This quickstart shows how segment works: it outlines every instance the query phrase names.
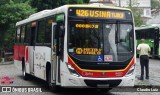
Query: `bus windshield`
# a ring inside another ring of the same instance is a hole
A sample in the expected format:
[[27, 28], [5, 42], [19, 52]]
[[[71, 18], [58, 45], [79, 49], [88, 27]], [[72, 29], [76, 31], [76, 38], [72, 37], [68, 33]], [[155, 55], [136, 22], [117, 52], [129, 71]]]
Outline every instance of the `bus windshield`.
[[87, 21], [83, 20], [79, 21], [76, 21], [72, 20], [74, 21], [69, 21], [69, 30], [68, 49], [69, 55], [74, 57], [78, 59], [83, 61], [98, 62], [118, 62], [125, 61], [130, 58], [133, 57], [134, 51], [133, 47], [134, 49], [133, 42], [134, 44], [133, 37], [133, 25], [130, 23], [119, 23], [119, 24], [115, 22], [110, 23], [106, 21], [99, 21], [98, 23], [96, 19], [96, 21], [88, 20]]

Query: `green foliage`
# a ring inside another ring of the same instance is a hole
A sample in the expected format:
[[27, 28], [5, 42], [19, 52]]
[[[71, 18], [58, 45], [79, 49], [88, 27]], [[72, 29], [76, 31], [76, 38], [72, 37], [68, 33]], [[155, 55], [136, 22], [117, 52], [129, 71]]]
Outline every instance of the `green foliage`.
[[[135, 25], [137, 27], [142, 25], [143, 24], [143, 20], [141, 18], [140, 8], [139, 10], [138, 7], [136, 6], [138, 6], [136, 2], [136, 1], [133, 2], [127, 7], [130, 8], [133, 14]], [[132, 5], [131, 6], [131, 4], [132, 4]]]
[[31, 0], [31, 2], [30, 3], [32, 7], [37, 8], [37, 11], [40, 11], [46, 9], [50, 9], [54, 8], [55, 5], [56, 7], [56, 0]]
[[27, 3], [17, 3], [11, 2], [7, 4], [6, 4], [2, 7], [1, 7], [0, 11], [1, 9], [0, 15], [0, 19], [1, 17], [0, 22], [0, 23], [4, 23], [2, 24], [6, 23], [10, 23], [18, 21], [23, 19], [30, 15], [30, 14], [35, 12], [34, 11]]
[[87, 3], [90, 1], [88, 0], [31, 0], [31, 6], [38, 9], [37, 10], [37, 11], [41, 11], [47, 9], [51, 9], [67, 4], [80, 4]]
[[83, 0], [84, 3], [88, 4], [90, 0]]
[[31, 0], [11, 0], [15, 3], [22, 3], [29, 2]]
[[9, 3], [10, 0], [0, 0], [0, 6], [4, 5], [5, 4]]
[[13, 47], [10, 45], [12, 45], [14, 41], [13, 42], [15, 31], [15, 25], [17, 21], [24, 19], [30, 15], [31, 14], [35, 12], [35, 8], [34, 10], [28, 3], [14, 3], [14, 2], [10, 0], [10, 2], [0, 6], [0, 31], [1, 29], [0, 34], [1, 34], [0, 37], [0, 49], [3, 48], [4, 45], [7, 45], [7, 47]]
[[151, 0], [151, 9], [159, 9], [160, 7], [160, 0]]
[[143, 24], [143, 20], [141, 18], [140, 10], [136, 7], [129, 7], [132, 11], [134, 18], [135, 26], [137, 27], [142, 25]]

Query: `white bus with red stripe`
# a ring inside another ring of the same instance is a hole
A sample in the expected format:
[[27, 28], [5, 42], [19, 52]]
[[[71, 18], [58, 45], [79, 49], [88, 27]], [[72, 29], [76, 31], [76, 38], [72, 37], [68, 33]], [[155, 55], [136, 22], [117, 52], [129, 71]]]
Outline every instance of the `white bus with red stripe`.
[[31, 75], [47, 81], [50, 86], [56, 88], [57, 86], [66, 87], [96, 87], [94, 88], [105, 87], [130, 86], [134, 86], [135, 74], [135, 61], [136, 63], [135, 54], [135, 41], [134, 23], [132, 13], [130, 10], [125, 8], [111, 7], [100, 5], [65, 5], [52, 10], [45, 10], [32, 15], [28, 18], [18, 22], [16, 24], [17, 29], [14, 50], [14, 62], [17, 67], [22, 68], [24, 79], [30, 78], [27, 75]]

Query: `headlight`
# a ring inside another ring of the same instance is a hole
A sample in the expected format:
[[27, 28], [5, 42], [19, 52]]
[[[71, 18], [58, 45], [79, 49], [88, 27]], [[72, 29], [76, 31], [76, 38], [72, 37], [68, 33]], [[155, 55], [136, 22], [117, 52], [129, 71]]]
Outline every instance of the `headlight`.
[[67, 67], [70, 73], [74, 76], [79, 77], [80, 76], [77, 72], [70, 64], [66, 62]]
[[135, 65], [133, 65], [128, 71], [126, 74], [126, 76], [129, 76], [133, 74], [134, 73]]

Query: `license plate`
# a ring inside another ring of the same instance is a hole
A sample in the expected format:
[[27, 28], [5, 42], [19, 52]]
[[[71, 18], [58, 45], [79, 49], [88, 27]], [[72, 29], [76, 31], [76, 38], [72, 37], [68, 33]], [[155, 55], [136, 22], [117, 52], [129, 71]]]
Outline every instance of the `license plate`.
[[102, 88], [109, 88], [109, 84], [97, 84], [97, 87]]

